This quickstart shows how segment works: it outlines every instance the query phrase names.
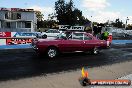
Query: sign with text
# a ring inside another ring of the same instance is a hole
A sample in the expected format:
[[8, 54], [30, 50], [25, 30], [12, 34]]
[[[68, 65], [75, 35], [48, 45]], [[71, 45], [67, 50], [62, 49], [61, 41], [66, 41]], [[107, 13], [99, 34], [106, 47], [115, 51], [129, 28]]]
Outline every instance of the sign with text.
[[21, 44], [30, 44], [32, 41], [32, 39], [26, 38], [12, 38], [10, 39], [6, 39], [6, 45], [10, 45]]
[[101, 79], [102, 80], [97, 80], [93, 79], [95, 80], [89, 79], [89, 75], [88, 71], [85, 71], [83, 66], [81, 73], [82, 71], [82, 75], [79, 79], [79, 83], [80, 82], [82, 86], [87, 86], [91, 85], [102, 86], [130, 86], [131, 84], [131, 80], [127, 79], [119, 79], [113, 80], [115, 79], [111, 80], [107, 80]]
[[75, 26], [63, 25], [59, 25], [59, 29], [63, 29], [72, 30], [79, 30], [83, 31], [84, 30], [84, 26]]
[[36, 37], [36, 33], [28, 32], [12, 32], [11, 35], [11, 37]]
[[3, 37], [1, 38], [6, 37], [11, 37], [11, 32], [0, 32], [0, 37]]

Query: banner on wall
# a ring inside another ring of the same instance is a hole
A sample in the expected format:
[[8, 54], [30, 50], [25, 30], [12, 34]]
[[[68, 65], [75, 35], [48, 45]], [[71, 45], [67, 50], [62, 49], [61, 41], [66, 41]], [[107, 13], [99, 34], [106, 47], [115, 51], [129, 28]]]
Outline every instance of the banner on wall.
[[12, 38], [10, 39], [6, 39], [6, 45], [10, 45], [23, 44], [31, 44], [32, 40], [33, 39], [25, 38]]
[[11, 37], [11, 32], [0, 32], [0, 37], [3, 37], [1, 38], [6, 37]]
[[71, 30], [80, 31], [84, 31], [84, 28], [86, 27], [82, 26], [76, 26], [64, 25], [59, 25], [59, 29], [61, 29]]
[[10, 45], [23, 44], [31, 44], [32, 38], [35, 38], [37, 34], [38, 33], [40, 32], [0, 32], [0, 45]]
[[35, 33], [31, 32], [11, 32], [11, 37], [32, 37], [30, 38], [36, 37], [36, 34], [38, 33], [33, 32]]

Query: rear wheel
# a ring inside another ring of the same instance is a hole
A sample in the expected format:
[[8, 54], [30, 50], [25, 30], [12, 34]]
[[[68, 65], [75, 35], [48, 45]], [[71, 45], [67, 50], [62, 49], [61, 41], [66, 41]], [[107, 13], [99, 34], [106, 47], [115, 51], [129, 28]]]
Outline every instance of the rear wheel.
[[49, 49], [48, 47], [47, 54], [48, 58], [55, 58], [58, 54], [58, 50], [55, 48], [54, 47], [50, 47]]
[[97, 54], [99, 53], [99, 49], [96, 47], [92, 50], [92, 54], [98, 55]]

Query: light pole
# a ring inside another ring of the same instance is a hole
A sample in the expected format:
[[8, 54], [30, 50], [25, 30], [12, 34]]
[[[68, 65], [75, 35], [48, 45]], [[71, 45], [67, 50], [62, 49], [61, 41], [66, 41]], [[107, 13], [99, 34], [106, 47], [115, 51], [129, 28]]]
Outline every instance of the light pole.
[[93, 26], [92, 15], [91, 17], [91, 23], [92, 35], [93, 33]]
[[127, 16], [125, 27], [126, 30], [127, 27], [127, 23], [129, 19]]
[[80, 20], [78, 16], [77, 18], [77, 25], [79, 25], [79, 20]]

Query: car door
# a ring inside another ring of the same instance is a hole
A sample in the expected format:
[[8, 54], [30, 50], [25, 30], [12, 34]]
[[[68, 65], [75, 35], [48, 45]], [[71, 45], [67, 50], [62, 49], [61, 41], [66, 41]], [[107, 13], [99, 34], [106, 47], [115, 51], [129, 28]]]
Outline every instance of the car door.
[[83, 39], [84, 45], [83, 43], [84, 51], [86, 51], [94, 48], [95, 44], [96, 44], [95, 41], [91, 36], [84, 34], [84, 41]]
[[[61, 40], [61, 44], [58, 46], [61, 47], [61, 50], [64, 52], [68, 52], [81, 51], [83, 50], [83, 45], [82, 47], [83, 43], [83, 34], [73, 34], [71, 35], [72, 37], [65, 40], [63, 40], [65, 39]], [[82, 35], [82, 36], [81, 37], [81, 35]]]

